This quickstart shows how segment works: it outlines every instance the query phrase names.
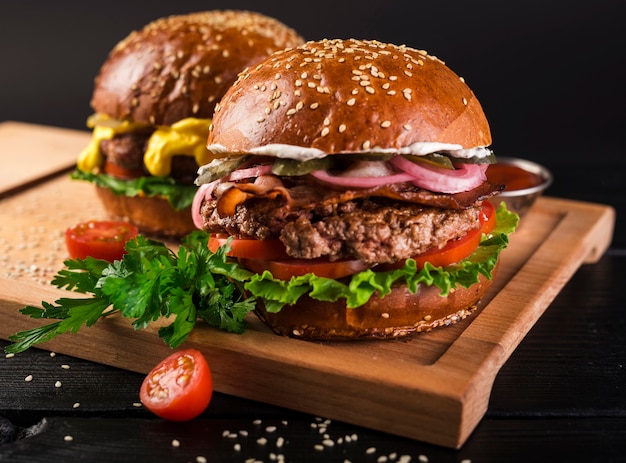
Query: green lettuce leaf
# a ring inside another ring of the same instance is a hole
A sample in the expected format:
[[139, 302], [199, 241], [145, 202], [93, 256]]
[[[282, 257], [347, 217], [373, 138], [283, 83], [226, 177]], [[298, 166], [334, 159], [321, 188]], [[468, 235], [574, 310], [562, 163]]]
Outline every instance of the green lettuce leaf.
[[182, 184], [177, 182], [171, 177], [157, 177], [149, 176], [126, 180], [119, 179], [106, 174], [95, 174], [90, 172], [86, 172], [76, 169], [71, 175], [72, 179], [88, 181], [98, 186], [110, 189], [113, 192], [118, 195], [124, 195], [132, 197], [141, 194], [151, 197], [157, 196], [166, 198], [175, 210], [181, 210], [191, 206], [197, 187], [193, 185]]
[[252, 275], [249, 281], [244, 286], [249, 295], [262, 299], [268, 312], [278, 312], [286, 305], [292, 305], [302, 296], [306, 294], [313, 299], [321, 301], [335, 301], [341, 298], [345, 298], [347, 307], [354, 308], [363, 305], [376, 293], [383, 297], [390, 293], [394, 285], [405, 284], [412, 293], [417, 292], [419, 285], [436, 286], [440, 289], [442, 296], [447, 296], [453, 288], [459, 286], [467, 288], [478, 282], [481, 274], [488, 278], [492, 278], [492, 273], [497, 263], [500, 252], [508, 246], [508, 234], [513, 233], [520, 219], [516, 214], [507, 210], [503, 202], [496, 212], [496, 226], [488, 236], [484, 236], [479, 246], [474, 253], [459, 263], [446, 267], [435, 267], [427, 263], [423, 268], [418, 269], [414, 260], [408, 259], [402, 268], [380, 272], [369, 269], [354, 275], [349, 280], [339, 281], [308, 274], [285, 281], [273, 278], [270, 272]]

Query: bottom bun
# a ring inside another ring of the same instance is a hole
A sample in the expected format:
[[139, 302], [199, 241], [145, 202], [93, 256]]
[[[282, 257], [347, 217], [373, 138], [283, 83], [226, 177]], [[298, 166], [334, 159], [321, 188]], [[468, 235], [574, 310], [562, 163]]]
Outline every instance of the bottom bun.
[[257, 303], [256, 313], [258, 317], [276, 333], [281, 335], [308, 340], [352, 340], [398, 338], [421, 332], [429, 331], [437, 327], [450, 325], [466, 318], [476, 309], [476, 305], [492, 284], [493, 276], [489, 280], [481, 275], [479, 282], [468, 288], [458, 287], [445, 297], [440, 296], [439, 287], [420, 285], [417, 293], [413, 294], [404, 286], [396, 287], [382, 299], [375, 295], [365, 305], [352, 309], [346, 308], [344, 299], [334, 302], [317, 301], [307, 296], [301, 297], [295, 305], [286, 306], [278, 313], [268, 313], [261, 302]]
[[111, 218], [119, 220], [126, 220], [134, 224], [144, 234], [175, 238], [183, 237], [196, 229], [192, 219], [191, 208], [176, 211], [165, 198], [158, 197], [138, 196], [131, 197], [117, 194], [106, 188], [96, 186], [97, 193], [106, 211]]

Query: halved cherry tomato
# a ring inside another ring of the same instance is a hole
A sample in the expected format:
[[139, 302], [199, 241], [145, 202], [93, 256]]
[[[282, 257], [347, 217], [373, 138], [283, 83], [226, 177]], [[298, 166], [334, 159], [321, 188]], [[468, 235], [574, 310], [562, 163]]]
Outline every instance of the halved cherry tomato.
[[92, 220], [78, 224], [68, 228], [65, 232], [65, 241], [70, 257], [76, 259], [84, 259], [89, 256], [98, 259], [106, 260], [110, 262], [121, 259], [125, 252], [125, 247], [126, 243], [138, 234], [138, 228], [128, 222], [120, 221], [96, 221]]
[[[460, 261], [472, 254], [479, 244], [483, 234], [488, 234], [494, 229], [496, 222], [495, 207], [488, 201], [484, 201], [482, 209], [480, 219], [482, 226], [479, 228], [468, 233], [464, 236], [448, 243], [443, 248], [430, 250], [412, 258], [416, 261], [418, 268], [422, 268], [427, 261], [434, 266], [439, 266], [444, 267]], [[389, 270], [404, 267], [404, 260], [395, 264], [384, 264], [377, 267], [377, 270]]]
[[[288, 259], [289, 257], [286, 253], [285, 247], [281, 241], [277, 239], [260, 240], [250, 239], [233, 238], [231, 242], [231, 249], [227, 256], [242, 258], [271, 260], [278, 259]], [[219, 247], [227, 243], [228, 236], [219, 234], [212, 234], [209, 239], [208, 247], [213, 253]]]
[[288, 280], [293, 276], [300, 276], [311, 273], [321, 277], [336, 279], [342, 278], [365, 270], [370, 266], [358, 259], [342, 260], [332, 262], [326, 259], [321, 258], [319, 259], [296, 259], [274, 260], [250, 259], [239, 259], [242, 265], [252, 271], [257, 273], [261, 273], [265, 270], [269, 270], [275, 278], [283, 280]]
[[145, 407], [158, 416], [165, 419], [175, 421], [187, 421], [199, 416], [207, 407], [211, 401], [213, 390], [213, 384], [211, 372], [206, 360], [200, 351], [193, 349], [185, 349], [174, 353], [159, 363], [145, 378], [140, 389], [140, 400]]

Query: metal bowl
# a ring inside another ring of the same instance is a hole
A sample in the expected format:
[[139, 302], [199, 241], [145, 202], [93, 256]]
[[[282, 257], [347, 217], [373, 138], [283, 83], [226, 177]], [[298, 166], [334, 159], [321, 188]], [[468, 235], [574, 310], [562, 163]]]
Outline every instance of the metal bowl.
[[528, 211], [534, 203], [552, 183], [553, 179], [552, 173], [548, 169], [541, 165], [534, 162], [519, 158], [503, 157], [497, 157], [497, 164], [506, 164], [515, 166], [539, 177], [540, 183], [532, 186], [520, 189], [509, 185], [505, 178], [504, 181], [507, 186], [500, 194], [493, 198], [493, 202], [497, 204], [504, 201], [508, 209], [518, 214], [522, 218]]

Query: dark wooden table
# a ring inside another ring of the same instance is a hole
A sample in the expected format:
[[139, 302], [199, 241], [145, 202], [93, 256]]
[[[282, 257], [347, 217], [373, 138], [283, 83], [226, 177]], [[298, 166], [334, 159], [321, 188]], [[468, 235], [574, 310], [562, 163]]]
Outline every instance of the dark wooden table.
[[392, 462], [396, 461], [431, 462], [626, 462], [626, 291], [626, 227], [623, 220], [626, 209], [626, 187], [623, 181], [624, 161], [615, 161], [613, 166], [563, 163], [547, 164], [557, 177], [548, 195], [614, 205], [618, 213], [613, 245], [597, 264], [581, 266], [500, 371], [493, 388], [488, 412], [464, 446], [458, 450], [443, 448], [218, 393], [200, 419], [178, 425], [158, 419], [137, 404], [142, 375], [36, 349], [8, 358], [0, 355], [0, 462], [99, 461], [125, 462], [282, 461]]

